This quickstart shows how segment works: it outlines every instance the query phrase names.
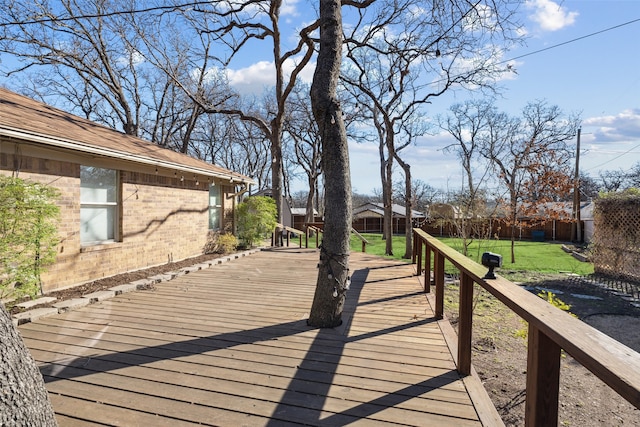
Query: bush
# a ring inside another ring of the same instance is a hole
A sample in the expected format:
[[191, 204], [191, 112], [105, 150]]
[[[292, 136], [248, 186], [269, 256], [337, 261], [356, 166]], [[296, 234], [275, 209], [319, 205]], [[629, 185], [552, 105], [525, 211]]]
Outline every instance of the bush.
[[252, 247], [257, 242], [266, 238], [272, 233], [276, 226], [277, 222], [277, 210], [275, 202], [272, 198], [263, 196], [252, 196], [247, 198], [237, 206], [238, 218], [238, 236], [248, 247]]
[[51, 187], [13, 177], [0, 176], [0, 298], [18, 298], [26, 295], [35, 296], [41, 289], [41, 273], [45, 267], [54, 263], [56, 256], [56, 245], [58, 244], [57, 225], [59, 214], [59, 209], [55, 202], [59, 195], [58, 191]]
[[207, 235], [207, 241], [203, 250], [204, 254], [227, 254], [231, 253], [235, 251], [238, 245], [238, 241], [236, 237], [232, 234], [227, 232], [223, 234], [217, 231], [209, 231]]

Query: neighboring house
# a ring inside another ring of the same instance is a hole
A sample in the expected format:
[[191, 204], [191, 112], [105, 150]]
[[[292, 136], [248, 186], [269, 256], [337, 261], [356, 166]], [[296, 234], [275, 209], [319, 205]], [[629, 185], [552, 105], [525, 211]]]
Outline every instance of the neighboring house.
[[[357, 231], [363, 233], [383, 233], [384, 204], [380, 203], [366, 203], [353, 209], [353, 228]], [[405, 207], [394, 203], [392, 206], [392, 234], [401, 234], [405, 232], [406, 222], [405, 211]], [[425, 214], [418, 211], [412, 210], [412, 227], [420, 227], [426, 218]]]
[[[298, 230], [305, 231], [306, 217], [306, 208], [295, 208], [290, 208], [291, 214], [291, 219], [292, 227]], [[313, 209], [313, 215], [314, 219], [313, 222], [322, 222], [322, 219], [316, 209]]]
[[134, 270], [201, 255], [208, 230], [232, 230], [237, 191], [255, 183], [250, 178], [116, 131], [0, 88], [0, 174], [14, 176], [43, 183], [58, 188], [61, 194], [59, 201], [61, 216], [59, 231], [60, 240], [56, 262], [42, 276], [43, 288], [46, 292]]

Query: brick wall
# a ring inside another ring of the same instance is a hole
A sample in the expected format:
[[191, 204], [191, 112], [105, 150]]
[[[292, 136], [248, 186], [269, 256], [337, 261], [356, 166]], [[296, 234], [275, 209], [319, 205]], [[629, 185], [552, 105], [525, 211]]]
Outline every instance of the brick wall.
[[[61, 221], [59, 227], [60, 242], [55, 265], [49, 267], [42, 277], [45, 292], [72, 286], [121, 273], [180, 260], [202, 254], [208, 228], [208, 183], [186, 178], [182, 181], [171, 171], [163, 171], [159, 174], [120, 170], [121, 194], [121, 207], [119, 223], [120, 237], [117, 242], [83, 247], [80, 243], [80, 163], [30, 156], [23, 153], [9, 153], [3, 150], [0, 154], [0, 173], [7, 175], [18, 171], [18, 177], [48, 184], [60, 190]], [[233, 230], [233, 200], [225, 196], [233, 190], [233, 186], [223, 186], [223, 229]], [[89, 165], [87, 158], [81, 164]]]

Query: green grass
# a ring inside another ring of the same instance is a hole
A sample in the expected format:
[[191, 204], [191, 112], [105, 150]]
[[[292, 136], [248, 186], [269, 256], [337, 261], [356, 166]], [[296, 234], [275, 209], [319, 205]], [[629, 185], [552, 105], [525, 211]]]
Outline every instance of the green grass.
[[[501, 254], [503, 258], [503, 266], [498, 271], [505, 275], [510, 273], [523, 272], [557, 273], [568, 272], [580, 275], [585, 275], [593, 273], [593, 264], [579, 261], [563, 251], [559, 243], [521, 241], [515, 241], [515, 263], [511, 264], [510, 247], [511, 242], [507, 240], [475, 240], [469, 248], [468, 257], [479, 263], [482, 253], [487, 251]], [[385, 242], [379, 234], [365, 234], [363, 235], [369, 242], [366, 248], [367, 253], [378, 255], [384, 255], [385, 247]], [[393, 236], [393, 258], [401, 259], [405, 252], [405, 241], [404, 236]], [[462, 253], [462, 244], [460, 239], [454, 238], [440, 238], [441, 241]], [[356, 251], [361, 251], [361, 241], [353, 234], [351, 240], [351, 250]]]

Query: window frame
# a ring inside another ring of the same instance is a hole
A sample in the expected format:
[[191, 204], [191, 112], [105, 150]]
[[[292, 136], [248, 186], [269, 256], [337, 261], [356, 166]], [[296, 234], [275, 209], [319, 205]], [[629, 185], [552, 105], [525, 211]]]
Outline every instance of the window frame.
[[[223, 195], [221, 185], [215, 183], [209, 184], [208, 199], [208, 230], [212, 230], [214, 231], [222, 229], [222, 223], [223, 203], [222, 199]], [[217, 228], [212, 226], [212, 212], [217, 209]], [[216, 188], [217, 193], [215, 196], [216, 205], [212, 205], [212, 189]]]
[[[98, 166], [80, 165], [80, 243], [82, 247], [86, 247], [114, 243], [120, 241], [120, 210], [122, 205], [121, 200], [121, 175], [119, 170]], [[87, 168], [100, 169], [114, 172], [115, 176], [113, 189], [115, 193], [114, 201], [105, 201], [99, 202], [82, 200], [82, 168]], [[84, 224], [82, 217], [82, 210], [85, 208], [111, 208], [113, 211], [113, 237], [101, 240], [97, 240], [83, 241], [83, 237], [82, 228]]]

